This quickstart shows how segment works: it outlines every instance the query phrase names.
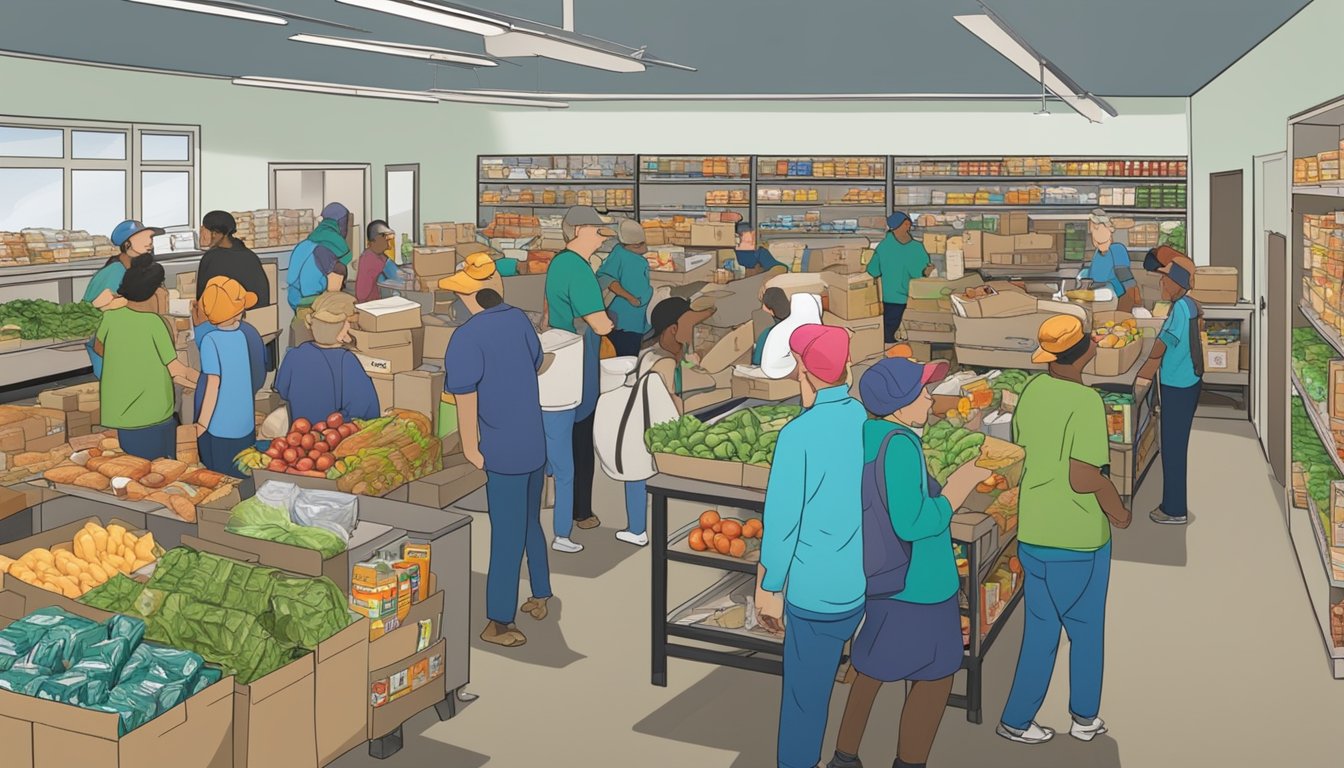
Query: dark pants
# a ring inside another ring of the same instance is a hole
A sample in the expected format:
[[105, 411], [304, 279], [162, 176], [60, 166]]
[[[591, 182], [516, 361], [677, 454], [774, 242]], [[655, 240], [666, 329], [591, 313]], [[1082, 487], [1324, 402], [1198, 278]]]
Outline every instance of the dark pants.
[[246, 449], [254, 446], [256, 442], [255, 434], [237, 438], [226, 438], [218, 437], [206, 432], [198, 437], [198, 450], [201, 464], [210, 470], [233, 477], [241, 479], [245, 477], [234, 464], [234, 457]]
[[576, 421], [572, 434], [573, 459], [574, 465], [573, 520], [577, 522], [588, 519], [594, 515], [592, 507], [592, 493], [595, 468], [594, 437], [593, 433], [595, 416], [595, 412], [583, 420]]
[[637, 357], [643, 340], [643, 334], [635, 332], [619, 330], [613, 330], [607, 337], [611, 342], [615, 349], [617, 356], [626, 357]]
[[162, 458], [176, 459], [177, 455], [176, 431], [178, 424], [178, 419], [174, 416], [159, 424], [147, 427], [134, 429], [117, 429], [117, 438], [123, 452], [152, 461]]
[[884, 339], [885, 343], [891, 344], [896, 342], [896, 335], [902, 321], [905, 310], [907, 305], [903, 304], [888, 303], [884, 303], [883, 308], [884, 330]]
[[544, 467], [527, 474], [511, 475], [487, 472], [486, 492], [490, 525], [490, 560], [488, 565], [486, 614], [488, 619], [506, 625], [513, 623], [518, 605], [519, 572], [526, 554], [532, 597], [549, 598], [551, 594], [547, 547], [540, 519]]
[[1202, 386], [1198, 384], [1185, 388], [1160, 386], [1161, 405], [1160, 428], [1160, 450], [1163, 472], [1163, 498], [1161, 508], [1164, 514], [1174, 517], [1183, 517], [1187, 516], [1188, 458], [1189, 440]]
[[820, 758], [836, 675], [845, 644], [853, 635], [863, 616], [862, 607], [845, 614], [820, 614], [796, 608], [786, 601], [781, 705], [777, 744], [777, 763], [780, 768], [815, 768]]

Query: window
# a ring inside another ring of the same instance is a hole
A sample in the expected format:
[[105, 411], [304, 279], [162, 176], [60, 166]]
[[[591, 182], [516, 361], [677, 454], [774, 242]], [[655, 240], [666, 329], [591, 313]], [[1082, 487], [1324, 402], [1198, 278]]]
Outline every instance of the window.
[[66, 121], [0, 116], [0, 231], [18, 231], [29, 228], [75, 229], [108, 236], [119, 221], [135, 217], [155, 227], [192, 226], [199, 215], [199, 130], [193, 126], [151, 125], [70, 120]]

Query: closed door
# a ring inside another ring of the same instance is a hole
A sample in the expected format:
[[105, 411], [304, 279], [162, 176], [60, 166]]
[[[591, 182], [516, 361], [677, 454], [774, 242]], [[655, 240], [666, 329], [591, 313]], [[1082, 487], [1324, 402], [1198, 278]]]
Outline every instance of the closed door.
[[368, 166], [287, 166], [283, 164], [271, 164], [271, 207], [283, 209], [307, 209], [319, 214], [326, 205], [334, 202], [341, 203], [350, 211], [350, 229], [347, 239], [353, 252], [358, 253], [364, 249], [364, 227], [369, 221], [371, 180]]
[[1288, 391], [1289, 387], [1290, 353], [1289, 334], [1290, 314], [1292, 310], [1288, 287], [1290, 271], [1286, 236], [1279, 233], [1269, 233], [1266, 237], [1268, 287], [1266, 299], [1268, 316], [1267, 333], [1258, 345], [1266, 349], [1267, 391], [1267, 441], [1262, 437], [1273, 475], [1280, 485], [1284, 485], [1288, 476], [1288, 459], [1290, 455], [1287, 426], [1290, 418]]
[[1288, 184], [1285, 154], [1281, 152], [1256, 158], [1255, 177], [1255, 201], [1252, 232], [1253, 242], [1252, 299], [1254, 306], [1252, 326], [1252, 391], [1251, 410], [1252, 420], [1267, 456], [1269, 440], [1266, 420], [1267, 410], [1274, 401], [1269, 398], [1268, 389], [1269, 380], [1268, 348], [1275, 337], [1266, 337], [1265, 332], [1268, 325], [1270, 300], [1268, 292], [1268, 250], [1270, 233], [1288, 233]]

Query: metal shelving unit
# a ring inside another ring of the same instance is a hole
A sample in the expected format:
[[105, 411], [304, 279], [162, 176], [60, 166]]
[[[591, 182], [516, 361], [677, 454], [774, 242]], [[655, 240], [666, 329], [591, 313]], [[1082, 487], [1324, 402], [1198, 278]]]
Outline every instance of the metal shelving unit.
[[[575, 205], [592, 205], [600, 210], [633, 215], [637, 209], [638, 199], [636, 157], [631, 155], [538, 154], [533, 155], [477, 156], [477, 225], [483, 227], [489, 224], [497, 212], [544, 213], [551, 215]], [[513, 201], [483, 202], [482, 197], [486, 191], [524, 187], [544, 193], [555, 193], [556, 201], [548, 204], [543, 198], [530, 202]], [[593, 187], [628, 190], [630, 194], [629, 204], [614, 205], [607, 202], [579, 201], [578, 196], [592, 191]], [[565, 192], [575, 193], [574, 202], [565, 202]], [[595, 167], [602, 175], [588, 175]], [[538, 171], [545, 175], [530, 175]]]

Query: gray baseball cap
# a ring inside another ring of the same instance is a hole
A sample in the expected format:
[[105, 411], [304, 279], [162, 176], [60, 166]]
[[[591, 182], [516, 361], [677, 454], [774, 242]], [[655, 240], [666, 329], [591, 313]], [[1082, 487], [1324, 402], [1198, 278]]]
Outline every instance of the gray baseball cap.
[[573, 206], [567, 211], [563, 220], [563, 226], [567, 229], [572, 228], [576, 229], [583, 226], [596, 226], [601, 228], [601, 233], [609, 237], [616, 234], [609, 226], [613, 220], [598, 213], [596, 209], [590, 206]]
[[619, 221], [617, 236], [621, 245], [637, 245], [646, 243], [646, 237], [642, 225], [636, 221], [627, 219]]

